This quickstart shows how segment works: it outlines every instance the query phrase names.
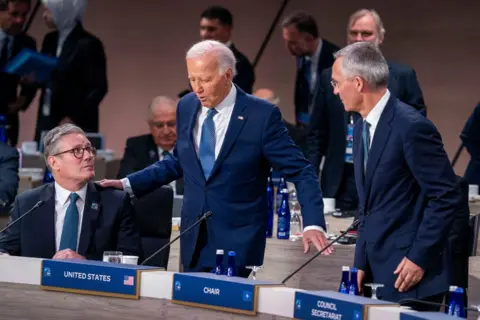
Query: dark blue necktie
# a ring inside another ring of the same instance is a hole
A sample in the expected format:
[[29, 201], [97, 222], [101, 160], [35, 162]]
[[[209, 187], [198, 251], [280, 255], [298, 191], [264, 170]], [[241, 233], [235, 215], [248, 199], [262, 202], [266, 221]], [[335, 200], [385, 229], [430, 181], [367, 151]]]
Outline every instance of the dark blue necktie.
[[79, 197], [77, 193], [71, 193], [69, 197], [70, 199], [70, 203], [67, 209], [63, 227], [59, 249], [59, 250], [70, 249], [76, 252], [77, 248], [78, 231], [79, 219], [79, 213], [77, 208], [76, 203]]
[[368, 158], [370, 147], [370, 130], [369, 132], [370, 124], [365, 120], [363, 120], [363, 126], [362, 135], [363, 139], [364, 157], [364, 170], [366, 170], [366, 169]]
[[303, 72], [307, 82], [309, 90], [310, 91], [311, 73], [311, 59], [307, 59], [305, 56], [303, 59]]
[[9, 56], [9, 40], [10, 40], [8, 36], [7, 35], [4, 39], [1, 52], [0, 53], [0, 66], [5, 66], [3, 65], [7, 64]]
[[214, 165], [215, 159], [215, 127], [213, 119], [214, 115], [218, 112], [214, 108], [208, 110], [207, 115], [203, 123], [202, 128], [201, 138], [199, 148], [199, 157], [202, 167], [204, 173], [205, 179], [208, 179], [210, 175]]

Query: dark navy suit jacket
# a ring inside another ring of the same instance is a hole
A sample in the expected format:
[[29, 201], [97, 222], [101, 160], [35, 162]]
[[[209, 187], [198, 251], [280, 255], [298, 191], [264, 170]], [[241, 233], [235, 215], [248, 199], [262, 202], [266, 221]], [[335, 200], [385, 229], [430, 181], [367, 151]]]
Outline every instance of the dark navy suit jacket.
[[19, 178], [18, 174], [19, 168], [19, 155], [16, 149], [5, 144], [0, 141], [0, 213], [10, 206], [14, 199], [17, 194], [19, 183]]
[[[204, 213], [211, 209], [213, 214], [206, 222], [208, 238], [208, 246], [202, 252], [208, 253], [199, 260], [207, 267], [215, 267], [215, 250], [220, 249], [237, 251], [236, 262], [238, 266], [262, 265], [266, 241], [267, 213], [267, 178], [271, 167], [285, 175], [287, 180], [295, 183], [299, 200], [302, 205], [303, 222], [305, 226], [316, 225], [325, 228], [322, 197], [317, 178], [312, 167], [289, 137], [278, 108], [265, 101], [246, 94], [237, 87], [237, 96], [232, 115], [220, 153], [216, 160], [210, 178], [206, 180], [195, 149], [192, 131], [196, 124], [198, 113], [201, 109], [201, 104], [192, 92], [180, 100], [177, 110], [177, 142], [174, 156], [170, 156], [141, 171], [128, 176], [134, 195], [139, 197], [171, 181], [184, 177], [184, 199], [181, 217], [182, 221], [181, 226], [182, 231], [193, 224]], [[196, 227], [184, 235], [181, 241], [181, 250], [182, 260], [185, 266], [190, 266], [200, 228]]]
[[[354, 131], [354, 161], [356, 184], [359, 197], [359, 218], [358, 239], [355, 252], [354, 266], [371, 273], [374, 282], [383, 284], [386, 286], [378, 291], [383, 300], [396, 301], [406, 298], [423, 298], [448, 291], [451, 280], [450, 276], [449, 251], [447, 245], [448, 236], [460, 199], [455, 175], [443, 147], [441, 137], [434, 125], [417, 111], [398, 100], [392, 94], [380, 118], [373, 137], [365, 175], [363, 160], [362, 119], [356, 123]], [[405, 256], [426, 271], [424, 277], [415, 287], [404, 293], [400, 293], [393, 287], [397, 277], [393, 272]]]
[[468, 151], [471, 157], [470, 161], [465, 172], [465, 178], [469, 184], [473, 184], [480, 185], [480, 102], [475, 108], [473, 112], [469, 118], [462, 132], [461, 137], [463, 144]]
[[[340, 98], [334, 94], [333, 89], [330, 83], [331, 79], [332, 69], [330, 68], [324, 71], [319, 80], [309, 132], [307, 138], [307, 158], [312, 164], [317, 173], [323, 156], [326, 157], [321, 177], [321, 185], [324, 196], [334, 198], [341, 184], [344, 170], [347, 128], [349, 121], [349, 115], [345, 110]], [[389, 62], [389, 79], [388, 87], [391, 93], [398, 97], [398, 99], [413, 107], [426, 116], [426, 108], [424, 102], [423, 95], [417, 80], [415, 71], [411, 68], [407, 66], [395, 63]], [[358, 117], [358, 114], [352, 115]]]
[[[143, 256], [139, 234], [135, 222], [133, 211], [128, 194], [122, 191], [102, 188], [90, 182], [87, 189], [86, 199], [78, 248], [78, 253], [90, 260], [102, 260], [104, 251], [121, 251], [125, 255], [132, 255]], [[22, 193], [16, 197], [10, 222], [25, 213], [41, 200], [46, 202], [33, 211], [22, 220], [5, 231], [0, 238], [0, 250], [13, 255], [51, 259], [56, 254], [55, 233], [55, 184], [51, 183]]]

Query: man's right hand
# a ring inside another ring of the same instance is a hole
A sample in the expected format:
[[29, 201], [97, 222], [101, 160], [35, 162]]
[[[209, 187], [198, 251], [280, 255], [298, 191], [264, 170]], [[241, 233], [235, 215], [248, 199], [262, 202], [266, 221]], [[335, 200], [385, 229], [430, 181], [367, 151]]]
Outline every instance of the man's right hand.
[[116, 180], [102, 179], [102, 180], [95, 182], [102, 187], [110, 187], [118, 189], [123, 190], [123, 186], [121, 180]]
[[360, 294], [363, 294], [363, 289], [365, 277], [365, 272], [362, 270], [358, 269], [357, 276], [357, 281], [358, 289]]

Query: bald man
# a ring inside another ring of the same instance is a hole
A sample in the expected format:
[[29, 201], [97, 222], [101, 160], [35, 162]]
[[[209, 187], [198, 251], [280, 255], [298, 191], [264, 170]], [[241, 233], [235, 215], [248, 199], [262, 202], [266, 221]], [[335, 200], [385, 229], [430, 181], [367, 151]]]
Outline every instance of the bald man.
[[[117, 178], [123, 178], [132, 173], [143, 169], [160, 160], [173, 151], [177, 139], [176, 128], [176, 101], [166, 96], [160, 96], [154, 98], [148, 109], [148, 117], [147, 122], [150, 130], [150, 134], [132, 137], [127, 139], [126, 147]], [[177, 194], [183, 194], [183, 180], [177, 180], [170, 184]]]

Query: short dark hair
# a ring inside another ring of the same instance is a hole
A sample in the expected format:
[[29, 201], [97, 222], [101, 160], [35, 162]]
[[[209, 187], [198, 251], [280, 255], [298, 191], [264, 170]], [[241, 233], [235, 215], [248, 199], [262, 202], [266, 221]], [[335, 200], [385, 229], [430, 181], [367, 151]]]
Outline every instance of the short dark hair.
[[10, 3], [19, 3], [17, 2], [24, 3], [29, 3], [27, 4], [31, 5], [31, 0], [0, 0], [0, 11], [5, 11], [7, 10]]
[[303, 12], [296, 12], [286, 17], [283, 21], [281, 25], [284, 29], [292, 25], [301, 33], [307, 33], [311, 35], [316, 38], [320, 37], [319, 36], [318, 28], [315, 20], [313, 16], [307, 13]]
[[210, 20], [218, 19], [222, 25], [233, 26], [233, 17], [230, 11], [227, 9], [221, 6], [211, 6], [206, 9], [206, 10], [202, 12], [200, 18], [204, 18]]

